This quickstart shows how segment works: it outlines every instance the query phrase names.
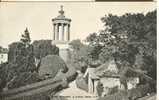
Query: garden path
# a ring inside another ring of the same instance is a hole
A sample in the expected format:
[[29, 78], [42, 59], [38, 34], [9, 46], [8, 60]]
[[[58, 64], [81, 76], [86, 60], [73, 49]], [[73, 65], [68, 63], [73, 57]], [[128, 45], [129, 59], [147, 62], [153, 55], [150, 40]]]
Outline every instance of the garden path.
[[97, 96], [94, 95], [87, 92], [83, 90], [78, 88], [76, 85], [76, 81], [74, 81], [69, 84], [69, 88], [64, 89], [56, 94], [58, 98], [64, 98], [62, 99], [56, 99], [59, 100], [97, 100]]

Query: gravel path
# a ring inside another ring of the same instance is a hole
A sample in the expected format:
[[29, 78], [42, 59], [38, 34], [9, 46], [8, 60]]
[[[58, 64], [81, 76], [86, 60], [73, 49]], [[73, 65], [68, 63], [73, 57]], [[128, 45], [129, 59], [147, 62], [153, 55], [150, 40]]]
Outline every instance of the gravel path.
[[86, 92], [85, 91], [78, 88], [77, 89], [76, 82], [74, 81], [69, 84], [69, 88], [67, 88], [57, 93], [54, 99], [51, 100], [95, 100], [98, 98], [94, 95]]

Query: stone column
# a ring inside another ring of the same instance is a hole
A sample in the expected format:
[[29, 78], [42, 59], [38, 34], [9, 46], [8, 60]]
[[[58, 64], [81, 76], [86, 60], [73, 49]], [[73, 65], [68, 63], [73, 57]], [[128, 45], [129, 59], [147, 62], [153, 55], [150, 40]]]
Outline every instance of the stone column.
[[56, 24], [56, 33], [55, 31], [56, 35], [56, 39], [54, 40], [59, 40], [59, 24]]
[[69, 37], [70, 31], [69, 27], [70, 29], [70, 25], [68, 23], [66, 29], [67, 30], [66, 33], [66, 41], [69, 41], [70, 39], [70, 35]]
[[55, 24], [53, 24], [53, 40], [55, 40]]
[[70, 41], [70, 25], [68, 25], [68, 41]]
[[61, 26], [62, 24], [62, 40], [64, 40], [64, 24], [62, 22]]
[[55, 25], [54, 35], [56, 36], [54, 36], [56, 41], [57, 39], [57, 24], [53, 24]]

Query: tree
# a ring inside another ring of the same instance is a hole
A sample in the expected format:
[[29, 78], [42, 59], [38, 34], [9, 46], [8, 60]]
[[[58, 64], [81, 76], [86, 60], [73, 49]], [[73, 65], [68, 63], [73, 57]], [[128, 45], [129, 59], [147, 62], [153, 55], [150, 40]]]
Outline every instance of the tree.
[[[74, 65], [75, 67], [76, 65], [76, 69], [79, 70], [84, 73], [88, 65], [91, 66], [95, 66], [99, 64], [100, 64], [99, 59], [98, 61], [100, 51], [102, 47], [100, 44], [95, 42], [94, 43], [88, 42], [91, 43], [89, 44], [84, 44], [79, 40], [74, 40], [70, 42], [70, 46], [71, 46], [73, 50], [71, 54], [72, 54], [71, 61]], [[94, 32], [94, 34], [86, 38], [89, 39], [85, 41], [87, 42], [87, 41], [91, 41], [94, 42], [93, 41], [95, 37], [96, 32], [95, 34]]]
[[57, 45], [52, 45], [51, 42], [53, 41], [49, 40], [37, 40], [32, 43], [34, 50], [34, 55], [37, 59], [41, 59], [41, 58], [46, 56], [49, 55], [59, 55], [59, 48], [55, 46]]
[[[7, 72], [7, 76], [6, 79], [8, 83], [9, 84], [13, 84], [11, 83], [17, 81], [17, 79], [16, 77], [20, 76], [19, 77], [24, 73], [31, 73], [35, 71], [36, 71], [36, 67], [33, 53], [33, 47], [32, 45], [28, 45], [28, 47], [26, 47], [26, 45], [24, 43], [20, 42], [15, 42], [9, 45], [8, 60], [9, 58], [8, 63], [6, 66], [7, 70], [6, 74]], [[11, 86], [10, 88], [12, 88]]]
[[[23, 85], [25, 85], [19, 83], [19, 80], [23, 83], [23, 82], [25, 79], [27, 77], [28, 80], [30, 80], [30, 82], [34, 82], [37, 81], [33, 79], [33, 77], [28, 76], [33, 74], [32, 73], [36, 71], [37, 68], [36, 67], [33, 52], [33, 46], [29, 43], [31, 42], [28, 30], [26, 28], [24, 35], [22, 35], [22, 37], [21, 41], [17, 42], [14, 42], [9, 45], [8, 60], [8, 62], [3, 65], [1, 71], [4, 72], [1, 79], [3, 80], [3, 84], [5, 81], [5, 86], [9, 88], [14, 88], [18, 86], [19, 87]], [[25, 76], [25, 75], [27, 76], [23, 79], [21, 78], [24, 76]], [[3, 77], [4, 75], [5, 77], [5, 78]], [[26, 82], [24, 82], [24, 83], [28, 83]]]
[[70, 45], [73, 50], [71, 53], [71, 60], [70, 58], [71, 61], [74, 65], [77, 70], [81, 70], [83, 73], [87, 67], [87, 64], [88, 66], [89, 62], [92, 62], [89, 60], [91, 60], [89, 56], [90, 50], [91, 50], [93, 49], [89, 46], [83, 44], [83, 42], [82, 44], [80, 40], [75, 40], [71, 41], [69, 45]]
[[83, 45], [79, 39], [75, 40], [72, 40], [69, 44], [71, 47], [73, 49], [77, 51], [77, 50], [81, 50], [80, 49]]
[[86, 37], [86, 41], [91, 44], [88, 45], [93, 45], [91, 46], [98, 44], [99, 44], [99, 35], [98, 37], [97, 33], [91, 33], [90, 35]]
[[[154, 52], [155, 54], [156, 48], [156, 38], [155, 40], [156, 34], [156, 11], [151, 11], [153, 12], [150, 12], [145, 15], [141, 13], [133, 14], [127, 14], [120, 16], [118, 16], [110, 14], [109, 15], [102, 18], [102, 20], [105, 24], [106, 27], [110, 27], [109, 32], [110, 30], [110, 33], [114, 38], [116, 42], [112, 42], [112, 46], [113, 44], [117, 49], [118, 52], [114, 53], [116, 54], [121, 58], [125, 58], [122, 60], [127, 60], [125, 59], [129, 58], [128, 63], [130, 63], [130, 65], [133, 65], [135, 61], [135, 55], [140, 53], [141, 54], [145, 53], [145, 55], [155, 55], [151, 52]], [[148, 49], [149, 47], [149, 51]], [[142, 52], [144, 53], [141, 53]], [[150, 54], [151, 53], [153, 54]]]
[[30, 34], [27, 28], [26, 28], [24, 32], [24, 34], [22, 34], [22, 36], [21, 41], [25, 44], [30, 44], [31, 40], [30, 38]]
[[[102, 18], [102, 20], [105, 24], [105, 26], [110, 26], [111, 28], [109, 30], [111, 33], [116, 39], [117, 41], [119, 38], [121, 42], [121, 40], [124, 40], [119, 37], [123, 35], [127, 37], [126, 38], [127, 45], [132, 45], [136, 47], [141, 47], [142, 45], [145, 49], [146, 44], [147, 46], [151, 44], [155, 49], [156, 47], [156, 11], [151, 11], [153, 12], [150, 12], [145, 15], [141, 13], [135, 14], [126, 14], [122, 16], [118, 16], [110, 14], [109, 15]], [[119, 40], [117, 43], [120, 43]], [[145, 51], [147, 51], [146, 49]]]
[[[100, 45], [101, 49], [97, 48], [96, 49], [95, 51], [100, 51], [98, 56], [100, 60], [107, 61], [108, 59], [112, 59], [112, 57], [114, 58], [117, 64], [118, 65], [124, 67], [122, 66], [129, 67], [138, 67], [148, 72], [147, 74], [153, 78], [156, 79], [156, 70], [155, 72], [156, 66], [156, 9], [155, 11], [149, 12], [145, 15], [141, 13], [133, 14], [128, 13], [121, 16], [114, 15], [110, 14], [106, 16], [101, 18], [102, 21], [105, 25], [105, 29], [99, 32], [99, 34], [94, 34], [96, 33], [91, 34], [87, 39], [88, 41], [90, 46], [94, 46], [92, 47], [94, 48]], [[138, 58], [142, 58], [143, 63], [137, 64], [136, 61], [138, 61]], [[97, 55], [97, 52], [92, 53]], [[141, 57], [136, 57], [138, 55]], [[152, 71], [153, 69], [154, 73]]]
[[21, 55], [22, 56], [27, 56], [27, 51], [25, 47], [25, 46], [26, 45], [21, 42], [14, 42], [9, 45], [8, 59], [9, 62], [14, 62], [12, 61], [16, 62], [17, 61], [17, 57]]
[[86, 41], [90, 44], [88, 45], [92, 48], [89, 50], [89, 56], [92, 60], [96, 60], [99, 59], [99, 54], [101, 53], [103, 46], [103, 44], [101, 44], [100, 39], [101, 39], [99, 35], [96, 34], [98, 33], [93, 33], [89, 35], [86, 39]]
[[8, 68], [5, 66], [9, 63], [3, 63], [1, 64], [0, 65], [0, 93], [2, 91], [5, 86], [7, 82], [7, 77], [6, 79], [7, 75]]

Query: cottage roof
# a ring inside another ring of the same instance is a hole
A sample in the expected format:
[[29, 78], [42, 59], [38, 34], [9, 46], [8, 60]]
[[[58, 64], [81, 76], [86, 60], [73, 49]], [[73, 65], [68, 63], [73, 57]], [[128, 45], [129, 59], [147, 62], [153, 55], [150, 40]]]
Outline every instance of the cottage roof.
[[91, 78], [94, 79], [99, 79], [99, 76], [95, 75], [97, 74], [92, 74]]

